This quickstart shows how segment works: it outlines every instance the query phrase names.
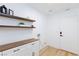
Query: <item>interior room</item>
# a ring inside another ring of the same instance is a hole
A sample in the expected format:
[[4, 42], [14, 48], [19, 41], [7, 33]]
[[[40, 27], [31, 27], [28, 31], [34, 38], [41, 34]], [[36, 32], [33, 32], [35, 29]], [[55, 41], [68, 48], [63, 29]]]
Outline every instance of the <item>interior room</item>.
[[79, 40], [79, 3], [0, 3], [0, 56], [78, 56], [79, 54], [79, 42], [78, 44]]

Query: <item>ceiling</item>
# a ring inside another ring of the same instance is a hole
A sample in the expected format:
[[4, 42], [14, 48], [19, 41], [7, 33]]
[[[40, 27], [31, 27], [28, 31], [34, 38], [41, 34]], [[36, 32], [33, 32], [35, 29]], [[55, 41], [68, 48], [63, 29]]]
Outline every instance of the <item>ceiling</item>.
[[51, 14], [56, 13], [62, 11], [68, 10], [74, 8], [79, 8], [79, 3], [31, 3], [27, 4], [34, 8], [43, 13], [47, 14]]

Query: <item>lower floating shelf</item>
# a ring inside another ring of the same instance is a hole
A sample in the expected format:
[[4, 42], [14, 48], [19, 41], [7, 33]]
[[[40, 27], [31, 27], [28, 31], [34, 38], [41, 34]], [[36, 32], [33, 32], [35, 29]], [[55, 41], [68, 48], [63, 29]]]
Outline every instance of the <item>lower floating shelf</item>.
[[0, 45], [0, 52], [10, 49], [20, 46], [26, 44], [36, 41], [38, 41], [38, 39], [32, 38], [31, 39], [27, 39], [15, 42], [2, 45]]
[[16, 28], [34, 28], [36, 27], [30, 26], [20, 26], [8, 25], [0, 25], [0, 27], [5, 27]]

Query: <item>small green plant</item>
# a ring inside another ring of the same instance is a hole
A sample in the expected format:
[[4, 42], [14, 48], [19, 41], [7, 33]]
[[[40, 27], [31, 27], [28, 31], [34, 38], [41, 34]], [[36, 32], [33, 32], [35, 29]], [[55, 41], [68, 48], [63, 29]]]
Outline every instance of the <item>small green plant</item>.
[[20, 22], [19, 25], [26, 25], [22, 22]]

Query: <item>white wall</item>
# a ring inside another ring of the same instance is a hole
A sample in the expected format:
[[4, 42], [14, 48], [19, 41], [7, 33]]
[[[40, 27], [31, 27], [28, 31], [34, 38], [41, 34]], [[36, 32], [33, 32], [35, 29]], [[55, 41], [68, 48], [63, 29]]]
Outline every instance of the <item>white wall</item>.
[[[45, 15], [36, 10], [32, 8], [26, 4], [7, 4], [9, 3], [5, 4], [4, 5], [6, 5], [6, 7], [12, 9], [14, 11], [14, 15], [22, 17], [29, 18], [37, 21], [34, 23], [33, 23], [36, 28], [35, 29], [34, 28], [32, 33], [32, 30], [24, 29], [21, 29], [17, 28], [19, 29], [11, 28], [0, 28], [0, 44], [5, 44], [11, 42], [17, 41], [18, 40], [27, 39], [27, 37], [30, 38], [35, 37], [36, 39], [37, 35], [37, 34], [41, 34], [40, 38], [42, 42], [41, 41], [42, 45], [40, 46], [43, 46], [43, 43], [42, 43], [44, 40], [43, 41], [44, 37], [44, 30], [43, 32], [44, 28], [44, 25], [43, 27], [44, 23], [45, 18], [46, 19]], [[6, 24], [15, 25], [19, 22], [21, 22], [14, 19], [12, 19], [6, 18], [8, 19], [0, 17], [0, 24]], [[27, 26], [27, 22], [25, 22], [26, 24]], [[1, 4], [0, 5], [3, 5], [4, 4]], [[32, 24], [31, 22], [30, 25]]]
[[[78, 19], [79, 21], [79, 8], [74, 8], [72, 9], [68, 10], [70, 11], [61, 11], [58, 13], [53, 14], [48, 17], [47, 23], [46, 27], [47, 25], [45, 36], [47, 37], [45, 39], [49, 42], [49, 46], [50, 44], [53, 48], [54, 47], [66, 50], [79, 54], [79, 46], [78, 48], [79, 42], [78, 44], [79, 40], [79, 36], [77, 35], [79, 35], [79, 31], [78, 30], [79, 26], [78, 21], [79, 23]], [[65, 32], [63, 33], [63, 37], [62, 39], [59, 35], [60, 30], [61, 31]]]

